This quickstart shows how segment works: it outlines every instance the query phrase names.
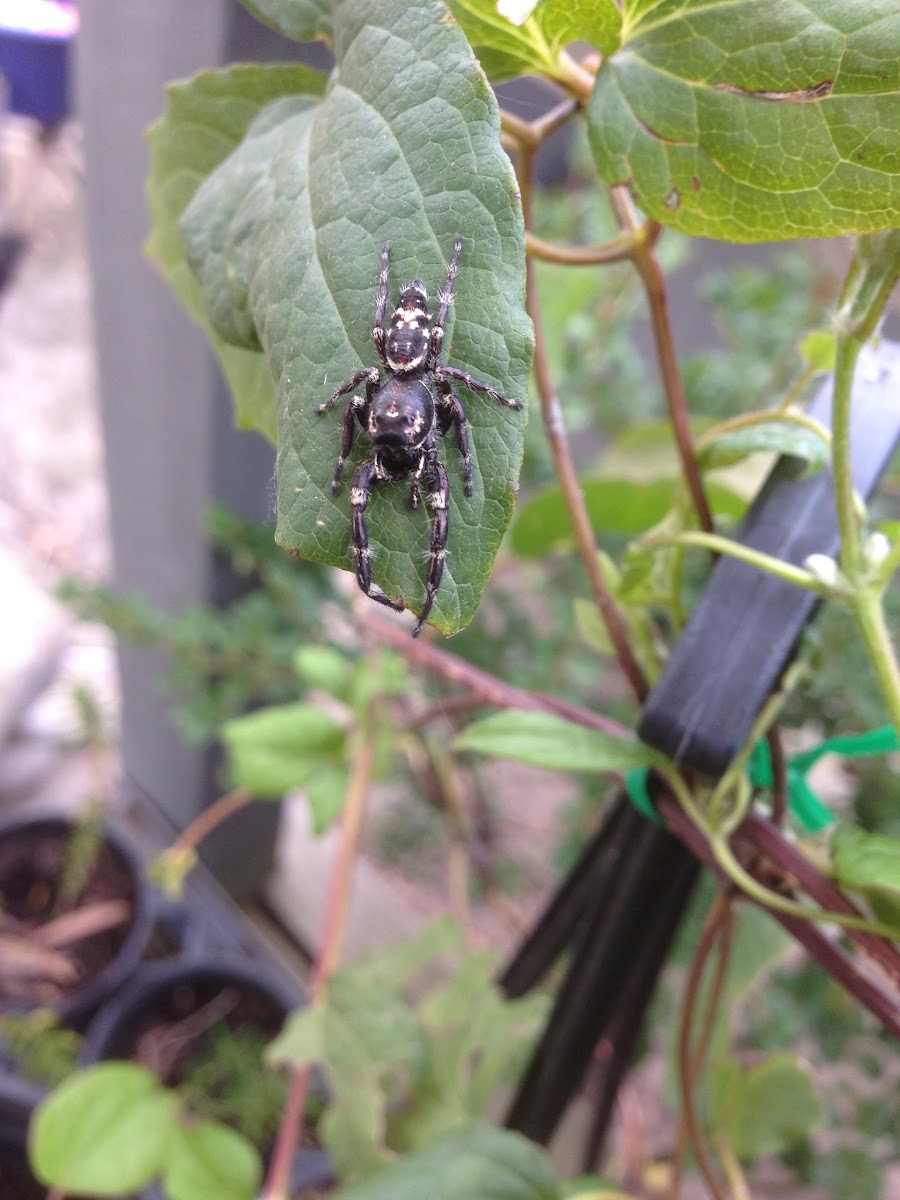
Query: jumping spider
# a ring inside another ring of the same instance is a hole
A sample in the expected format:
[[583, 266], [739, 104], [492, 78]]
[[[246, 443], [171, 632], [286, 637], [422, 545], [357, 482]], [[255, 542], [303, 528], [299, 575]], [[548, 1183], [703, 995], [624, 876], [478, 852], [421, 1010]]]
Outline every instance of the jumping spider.
[[463, 238], [458, 234], [434, 322], [427, 309], [425, 284], [419, 279], [412, 279], [401, 292], [387, 331], [384, 326], [388, 297], [389, 245], [382, 248], [380, 277], [375, 310], [373, 338], [387, 378], [376, 367], [360, 369], [316, 410], [321, 414], [330, 409], [338, 399], [365, 383], [365, 396], [354, 395], [344, 411], [341, 447], [332, 482], [332, 494], [337, 495], [345, 463], [353, 447], [354, 417], [373, 446], [373, 453], [355, 471], [350, 489], [351, 529], [358, 585], [368, 597], [401, 612], [405, 603], [388, 597], [372, 580], [365, 510], [376, 483], [395, 483], [411, 478], [410, 507], [416, 510], [420, 501], [420, 481], [424, 478], [427, 504], [433, 515], [425, 600], [412, 636], [418, 636], [432, 609], [442, 577], [448, 534], [449, 485], [446, 470], [437, 457], [436, 439], [454, 428], [463, 463], [465, 494], [471, 497], [473, 490], [467, 423], [463, 406], [451, 387], [451, 380], [517, 410], [523, 406], [465, 371], [439, 363], [446, 319], [458, 268]]

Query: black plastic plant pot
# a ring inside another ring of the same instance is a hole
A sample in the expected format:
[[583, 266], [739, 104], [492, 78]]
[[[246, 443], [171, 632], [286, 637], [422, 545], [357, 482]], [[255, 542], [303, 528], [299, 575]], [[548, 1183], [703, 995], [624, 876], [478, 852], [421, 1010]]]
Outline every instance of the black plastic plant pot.
[[[126, 837], [112, 825], [104, 827], [96, 848], [91, 851], [83, 877], [74, 885], [74, 900], [63, 903], [60, 894], [78, 827], [65, 816], [18, 816], [0, 823], [0, 894], [4, 899], [5, 937], [11, 948], [0, 966], [0, 1012], [8, 1013], [50, 1008], [63, 1024], [82, 1029], [97, 1007], [132, 976], [143, 956], [152, 932], [151, 892], [144, 878], [142, 860]], [[42, 944], [39, 930], [63, 914], [91, 908], [96, 931], [63, 938], [62, 943]], [[114, 911], [116, 901], [125, 904], [125, 917], [104, 921], [103, 911]], [[35, 960], [35, 949], [42, 951], [53, 950], [53, 957]]]
[[0, 1196], [5, 1200], [44, 1200], [48, 1190], [35, 1179], [28, 1164], [27, 1149], [28, 1126], [32, 1112], [44, 1094], [41, 1088], [12, 1076], [2, 1075], [0, 1079]]
[[100, 1009], [87, 1029], [80, 1058], [83, 1065], [110, 1059], [136, 1059], [141, 1040], [153, 1027], [178, 1025], [202, 1010], [208, 1010], [223, 993], [234, 992], [235, 1002], [222, 1005], [222, 1019], [230, 1026], [253, 1025], [272, 1038], [278, 1033], [287, 1015], [302, 1003], [302, 996], [260, 962], [211, 959], [176, 958], [143, 965], [128, 985]]
[[[137, 1060], [154, 1069], [155, 1043], [178, 1044], [184, 1031], [196, 1033], [200, 1042], [213, 1024], [222, 1021], [232, 1029], [255, 1028], [269, 1041], [278, 1033], [289, 1013], [303, 1003], [302, 994], [260, 962], [180, 958], [147, 964], [141, 968], [128, 987], [105, 1004], [88, 1027], [79, 1060], [84, 1066], [110, 1059]], [[315, 1146], [297, 1151], [292, 1174], [298, 1182], [296, 1191], [328, 1187], [336, 1181], [328, 1156]], [[169, 1063], [169, 1074], [162, 1081], [170, 1085], [181, 1084], [179, 1065]], [[162, 1038], [157, 1038], [156, 1030], [163, 1030]]]

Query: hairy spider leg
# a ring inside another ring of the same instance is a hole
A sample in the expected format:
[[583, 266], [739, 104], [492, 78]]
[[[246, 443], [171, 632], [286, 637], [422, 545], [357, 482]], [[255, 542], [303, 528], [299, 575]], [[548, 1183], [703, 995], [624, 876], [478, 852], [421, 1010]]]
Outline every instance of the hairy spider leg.
[[441, 435], [445, 436], [451, 428], [455, 428], [457, 443], [463, 462], [466, 497], [473, 494], [472, 465], [468, 435], [468, 424], [464, 409], [458, 397], [452, 391], [448, 382], [439, 380], [437, 384], [439, 393], [437, 417]]
[[503, 404], [514, 409], [521, 410], [523, 406], [520, 401], [508, 398], [492, 386], [481, 381], [474, 377], [466, 371], [446, 365], [441, 365], [435, 369], [435, 377], [439, 387], [447, 378], [456, 380], [464, 385], [469, 390], [482, 393]]
[[365, 511], [375, 484], [378, 480], [378, 470], [375, 458], [370, 458], [361, 464], [354, 474], [350, 491], [351, 517], [351, 537], [355, 555], [356, 577], [360, 588], [370, 598], [397, 611], [404, 611], [404, 602], [393, 600], [376, 585], [372, 584], [370, 552]]
[[425, 480], [430, 490], [426, 497], [426, 502], [433, 514], [431, 540], [429, 552], [429, 567], [426, 579], [426, 598], [412, 635], [417, 638], [429, 616], [438, 592], [444, 569], [449, 523], [448, 515], [449, 497], [449, 486], [447, 474], [432, 448], [426, 455]]
[[427, 366], [432, 369], [437, 364], [441, 349], [444, 335], [444, 324], [448, 313], [459, 263], [463, 237], [458, 234], [455, 239], [454, 250], [449, 267], [446, 281], [440, 294], [438, 311], [433, 323], [430, 338], [430, 346]]
[[388, 285], [389, 245], [385, 244], [382, 248], [381, 255], [381, 267], [374, 319], [373, 336], [377, 352], [384, 365], [388, 366], [385, 348], [385, 337], [384, 322], [388, 300]]
[[365, 416], [373, 395], [381, 382], [379, 372], [374, 368], [367, 368], [357, 372], [326, 401], [316, 411], [321, 414], [330, 409], [340, 397], [352, 391], [365, 379], [366, 385], [366, 397], [354, 396], [347, 406], [343, 415], [341, 449], [336, 464], [331, 489], [332, 495], [337, 495], [345, 463], [352, 449], [354, 429], [354, 417], [358, 418], [361, 425], [365, 428]]

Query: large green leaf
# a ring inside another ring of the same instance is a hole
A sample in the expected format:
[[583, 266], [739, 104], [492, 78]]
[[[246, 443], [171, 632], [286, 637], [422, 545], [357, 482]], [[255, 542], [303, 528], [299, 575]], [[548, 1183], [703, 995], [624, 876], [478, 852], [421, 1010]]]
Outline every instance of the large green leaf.
[[743, 242], [870, 232], [900, 224], [900, 101], [900, 11], [895, 0], [783, 0], [765, 5], [753, 0], [625, 0], [621, 47], [601, 65], [588, 109], [591, 144], [599, 172], [607, 184], [627, 184], [641, 208], [657, 220], [691, 234]]
[[30, 1162], [39, 1181], [68, 1192], [117, 1197], [146, 1185], [161, 1169], [166, 1145], [176, 1118], [177, 1096], [163, 1089], [154, 1074], [133, 1063], [106, 1062], [72, 1075], [39, 1106], [30, 1130]]
[[313, 703], [297, 702], [267, 707], [226, 722], [221, 728], [221, 736], [227, 750], [230, 769], [235, 786], [247, 789], [261, 798], [279, 798], [291, 789], [301, 785], [323, 767], [333, 767], [342, 764], [346, 732], [335, 719]]
[[175, 1125], [166, 1150], [166, 1165], [163, 1178], [167, 1200], [252, 1200], [257, 1195], [261, 1173], [260, 1155], [245, 1137], [229, 1127], [214, 1121], [185, 1118]]
[[302, 40], [326, 39], [330, 37], [332, 26], [332, 3], [328, 0], [241, 0], [244, 6], [259, 19], [287, 37]]
[[390, 1167], [359, 1183], [336, 1193], [334, 1200], [420, 1200], [427, 1196], [429, 1200], [559, 1200], [560, 1192], [554, 1171], [545, 1152], [518, 1134], [484, 1125], [474, 1125], [436, 1142], [415, 1154], [403, 1157]]
[[228, 344], [212, 329], [207, 319], [199, 287], [186, 262], [178, 222], [202, 181], [237, 147], [259, 110], [278, 96], [297, 93], [318, 96], [324, 91], [325, 76], [302, 66], [263, 67], [252, 65], [202, 73], [188, 81], [168, 87], [164, 116], [147, 133], [151, 164], [147, 190], [151, 221], [147, 250], [188, 312], [206, 329], [235, 399], [237, 426], [256, 429], [274, 442], [276, 433], [275, 391], [271, 373], [263, 356]]
[[[340, 409], [318, 416], [316, 407], [361, 365], [377, 363], [371, 332], [381, 244], [391, 244], [391, 289], [419, 275], [433, 294], [442, 286], [456, 233], [465, 237], [446, 355], [515, 399], [524, 397], [532, 349], [531, 327], [524, 310], [524, 234], [515, 178], [500, 144], [497, 104], [461, 31], [438, 3], [412, 4], [405, 0], [345, 0], [335, 8], [335, 71], [323, 103], [314, 106], [299, 97], [278, 101], [261, 114], [242, 145], [199, 190], [182, 223], [185, 242], [211, 318], [220, 335], [247, 347], [261, 343], [278, 388], [279, 429], [277, 541], [315, 561], [351, 568], [348, 479], [336, 499], [329, 490], [340, 441]], [[475, 495], [465, 498], [456, 448], [445, 447], [451, 481], [450, 550], [432, 622], [446, 633], [456, 631], [472, 618], [512, 509], [522, 449], [523, 415], [482, 397], [462, 394], [471, 427]], [[380, 486], [368, 509], [374, 578], [385, 591], [418, 609], [424, 598], [423, 569], [431, 534], [428, 513], [408, 510], [408, 488]], [[364, 439], [359, 435], [353, 463], [365, 456]]]
[[455, 748], [504, 757], [560, 771], [613, 772], [664, 764], [666, 759], [642, 743], [578, 725], [546, 713], [510, 710], [496, 714], [470, 725], [456, 738]]

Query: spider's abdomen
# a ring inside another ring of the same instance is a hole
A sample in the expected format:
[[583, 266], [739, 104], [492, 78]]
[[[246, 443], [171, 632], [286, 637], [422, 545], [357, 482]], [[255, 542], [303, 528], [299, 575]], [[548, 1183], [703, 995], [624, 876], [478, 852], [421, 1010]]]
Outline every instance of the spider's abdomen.
[[420, 447], [432, 431], [435, 423], [435, 409], [433, 396], [423, 379], [405, 379], [401, 377], [388, 379], [374, 394], [369, 410], [366, 428], [371, 441], [377, 446], [396, 451], [412, 450]]
[[427, 309], [424, 285], [418, 280], [413, 280], [401, 293], [396, 307], [391, 317], [385, 346], [388, 363], [392, 370], [407, 372], [419, 368], [425, 361], [428, 352], [430, 332], [430, 315]]

